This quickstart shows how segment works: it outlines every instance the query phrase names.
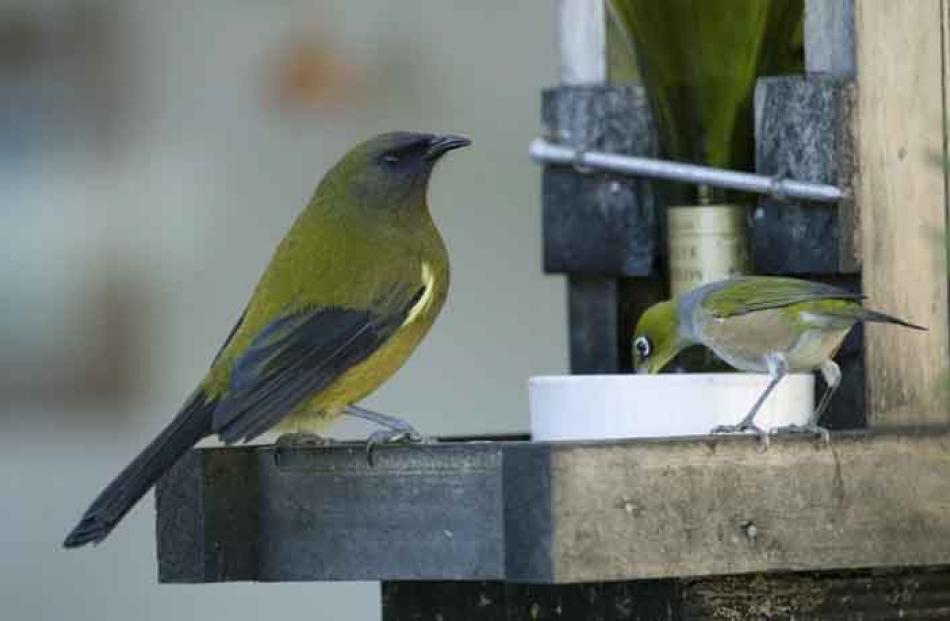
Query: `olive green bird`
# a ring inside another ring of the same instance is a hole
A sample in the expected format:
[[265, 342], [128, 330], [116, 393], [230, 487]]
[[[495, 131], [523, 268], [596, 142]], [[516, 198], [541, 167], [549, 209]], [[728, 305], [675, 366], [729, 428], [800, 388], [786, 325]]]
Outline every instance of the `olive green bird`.
[[215, 358], [207, 374], [171, 422], [95, 500], [63, 543], [66, 548], [103, 540], [130, 509], [180, 457], [202, 438], [216, 433], [225, 443], [251, 440], [282, 421], [310, 430], [344, 413], [370, 419], [393, 430], [372, 435], [371, 441], [417, 435], [408, 423], [354, 406], [398, 370], [428, 331], [445, 302], [449, 281], [448, 255], [428, 210], [426, 195], [432, 166], [448, 151], [471, 144], [459, 136], [396, 132], [377, 136], [354, 147], [324, 176], [310, 201], [277, 248], [242, 315]]
[[755, 425], [755, 416], [771, 392], [788, 373], [820, 370], [828, 386], [803, 430], [814, 431], [827, 438], [827, 432], [816, 424], [841, 381], [841, 368], [832, 360], [852, 326], [859, 321], [892, 323], [919, 330], [924, 328], [861, 306], [863, 296], [825, 284], [783, 277], [749, 276], [708, 283], [670, 300], [655, 304], [642, 315], [635, 329], [633, 340], [633, 360], [638, 373], [657, 373], [685, 347], [702, 344], [732, 367], [747, 372], [768, 373], [772, 379], [745, 417], [737, 425], [718, 427], [715, 432], [754, 431], [764, 440], [766, 434]]

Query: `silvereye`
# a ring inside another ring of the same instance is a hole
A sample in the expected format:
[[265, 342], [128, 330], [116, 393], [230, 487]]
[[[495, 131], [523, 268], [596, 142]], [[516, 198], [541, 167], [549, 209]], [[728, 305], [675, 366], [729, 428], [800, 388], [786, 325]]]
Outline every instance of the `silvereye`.
[[920, 330], [924, 328], [861, 306], [862, 296], [830, 285], [785, 277], [749, 276], [708, 283], [670, 300], [653, 305], [640, 318], [633, 335], [633, 360], [637, 373], [657, 373], [685, 348], [697, 344], [704, 345], [732, 367], [746, 372], [769, 373], [771, 380], [748, 413], [737, 425], [718, 427], [713, 432], [755, 431], [763, 441], [767, 436], [755, 424], [755, 417], [763, 403], [785, 375], [791, 372], [821, 371], [827, 387], [804, 429], [819, 433], [827, 439], [827, 432], [816, 424], [841, 381], [841, 369], [832, 359], [853, 325], [860, 321], [886, 322]]

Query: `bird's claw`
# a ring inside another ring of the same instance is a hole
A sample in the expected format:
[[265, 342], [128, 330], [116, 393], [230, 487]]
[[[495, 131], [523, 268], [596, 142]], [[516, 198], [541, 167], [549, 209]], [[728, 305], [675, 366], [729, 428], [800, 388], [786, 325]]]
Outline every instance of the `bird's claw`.
[[401, 429], [385, 429], [377, 430], [369, 436], [366, 442], [366, 454], [367, 462], [371, 467], [375, 465], [374, 460], [374, 449], [377, 445], [384, 444], [427, 444], [434, 443], [435, 440], [427, 436], [421, 434], [411, 427], [407, 426], [407, 428]]
[[827, 429], [816, 424], [799, 425], [794, 424], [773, 428], [770, 432], [774, 434], [793, 433], [810, 433], [819, 436], [823, 442], [827, 445], [831, 443], [830, 433]]
[[735, 425], [719, 425], [711, 430], [711, 434], [715, 435], [728, 434], [739, 434], [752, 433], [756, 435], [758, 441], [756, 451], [762, 453], [768, 449], [769, 443], [769, 434], [752, 422], [747, 423], [743, 422]]

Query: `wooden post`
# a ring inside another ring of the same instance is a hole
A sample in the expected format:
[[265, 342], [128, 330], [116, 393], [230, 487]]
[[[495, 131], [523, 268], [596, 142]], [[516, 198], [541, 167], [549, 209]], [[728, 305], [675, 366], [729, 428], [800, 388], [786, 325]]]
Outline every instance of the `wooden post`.
[[570, 325], [569, 346], [569, 357], [571, 373], [578, 374], [616, 373], [620, 371], [619, 300], [618, 279], [607, 276], [589, 275], [568, 275], [568, 320]]
[[[568, 297], [570, 332], [570, 368], [573, 373], [618, 372], [618, 355], [603, 356], [607, 351], [616, 350], [618, 339], [616, 322], [611, 320], [619, 306], [617, 278], [594, 275], [586, 276], [568, 275]], [[557, 36], [559, 53], [560, 83], [567, 86], [602, 84], [607, 82], [607, 33], [604, 0], [559, 0], [557, 11]]]
[[950, 409], [941, 399], [940, 382], [950, 365], [950, 328], [948, 324], [948, 267], [944, 243], [947, 233], [947, 205], [945, 128], [947, 72], [944, 38], [948, 25], [947, 0], [921, 0], [894, 2], [886, 0], [865, 0], [854, 3], [855, 47], [857, 66], [857, 101], [854, 121], [859, 172], [855, 190], [860, 209], [863, 286], [869, 306], [928, 327], [928, 332], [915, 332], [887, 325], [868, 325], [866, 331], [866, 357], [869, 424], [877, 426], [950, 422]]

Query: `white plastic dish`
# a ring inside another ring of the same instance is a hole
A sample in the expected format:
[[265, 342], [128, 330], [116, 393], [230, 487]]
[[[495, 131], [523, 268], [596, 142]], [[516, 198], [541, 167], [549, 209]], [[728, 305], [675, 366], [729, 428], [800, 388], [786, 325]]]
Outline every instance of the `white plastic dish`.
[[[769, 375], [737, 373], [704, 374], [614, 375], [572, 375], [531, 377], [528, 382], [532, 438], [541, 441], [605, 439], [705, 435], [716, 426], [737, 423], [746, 415], [769, 381]], [[805, 424], [814, 407], [814, 376], [810, 374], [791, 374], [780, 383], [762, 406], [756, 418], [757, 425], [764, 429], [793, 424]]]

